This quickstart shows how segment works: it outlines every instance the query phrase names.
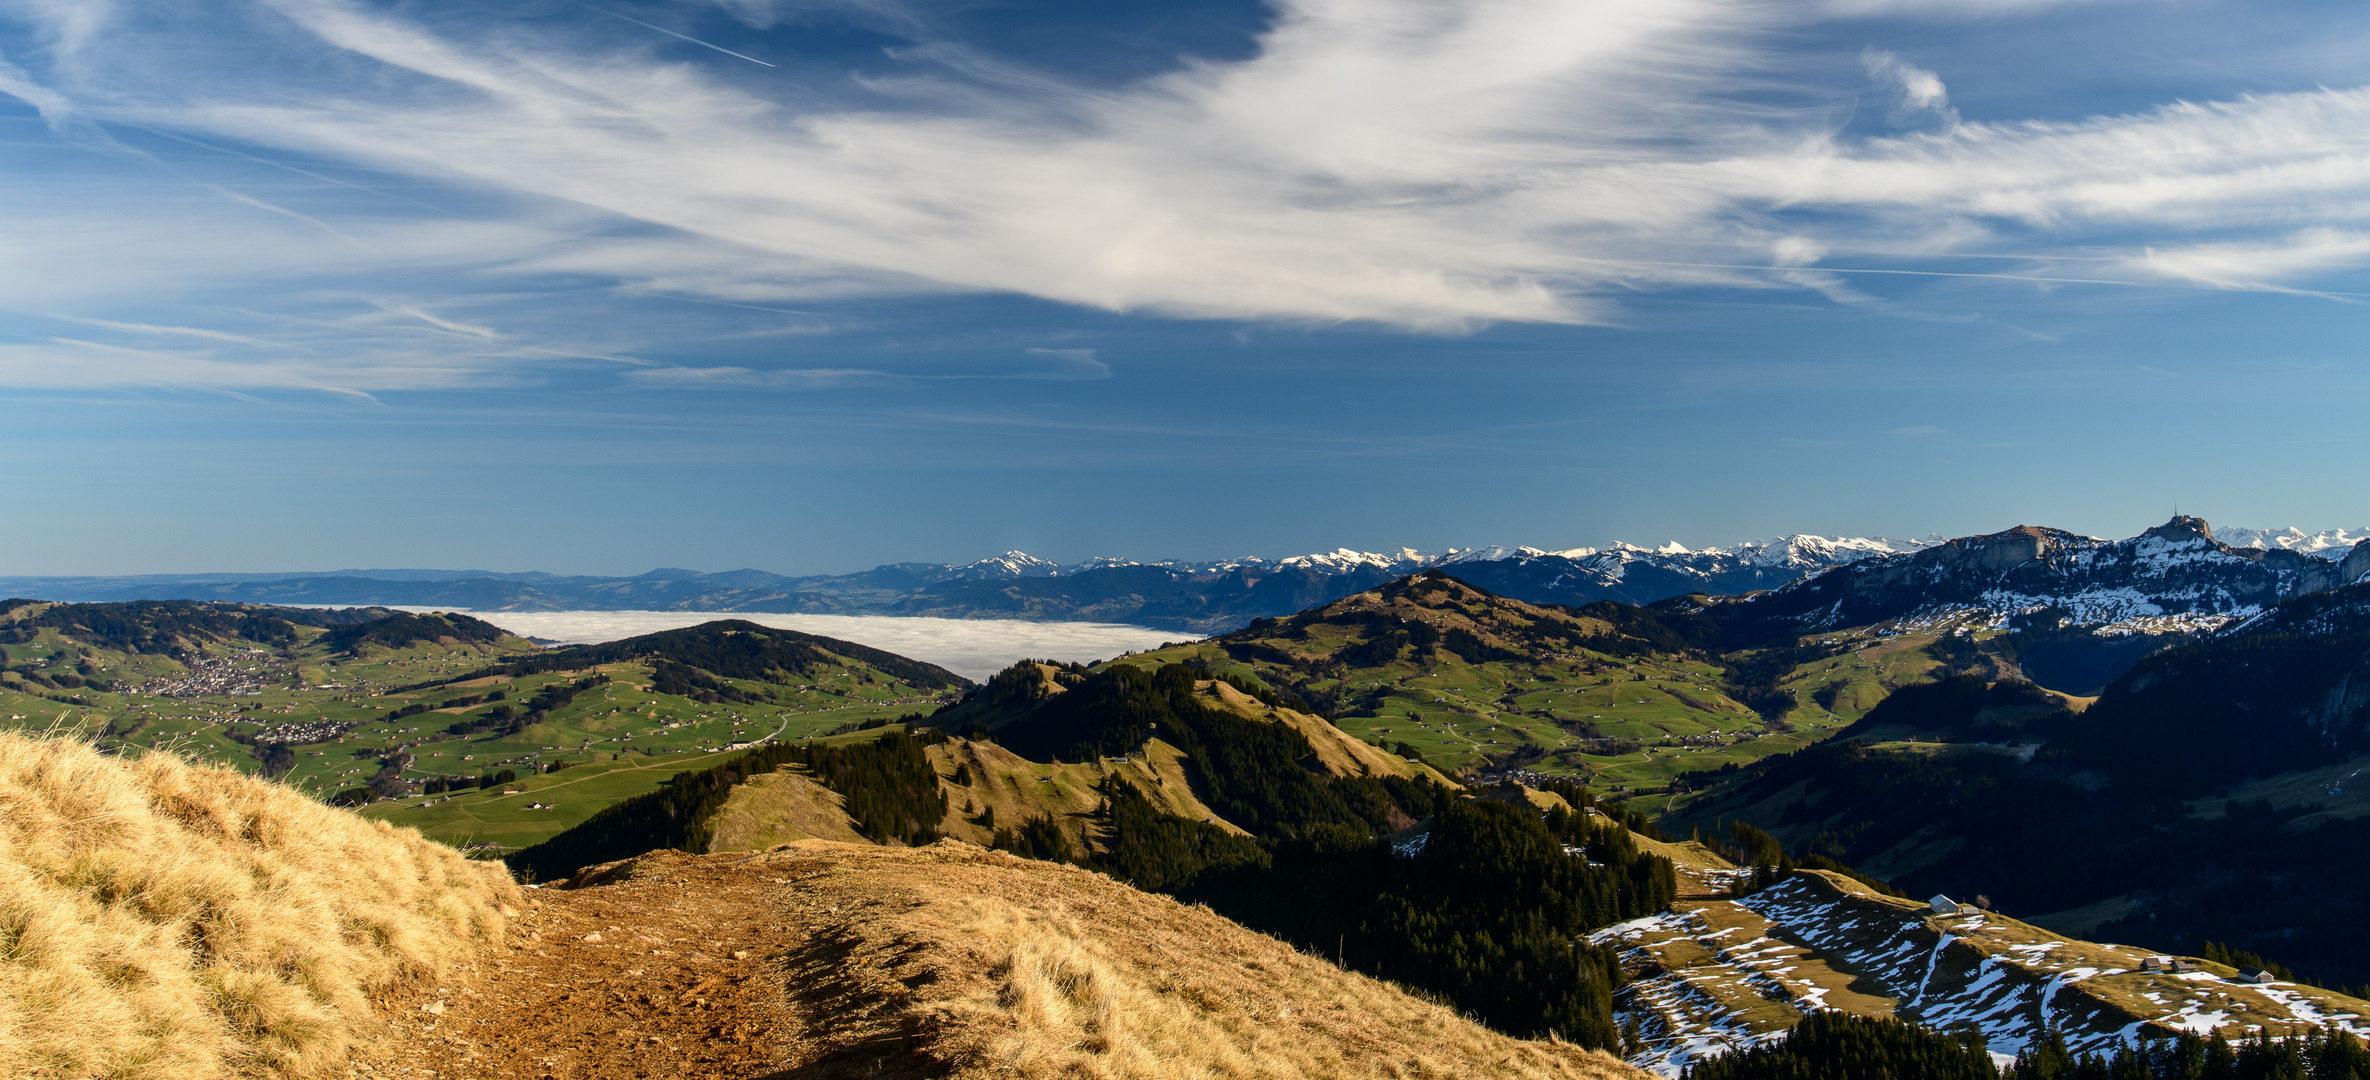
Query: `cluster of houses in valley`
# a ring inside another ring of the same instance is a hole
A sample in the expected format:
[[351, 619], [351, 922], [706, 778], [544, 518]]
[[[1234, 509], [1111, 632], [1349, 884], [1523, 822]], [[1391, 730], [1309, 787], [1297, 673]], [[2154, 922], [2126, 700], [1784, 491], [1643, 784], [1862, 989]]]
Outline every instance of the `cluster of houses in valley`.
[[1570, 782], [1576, 778], [1569, 776], [1554, 776], [1533, 770], [1521, 768], [1510, 768], [1502, 770], [1482, 769], [1475, 772], [1476, 781], [1483, 786], [1494, 786], [1510, 782], [1533, 788], [1542, 788], [1551, 780]]
[[202, 656], [187, 660], [185, 672], [179, 675], [149, 680], [138, 687], [135, 693], [172, 697], [259, 695], [264, 680], [272, 676], [276, 655], [262, 650], [246, 650], [228, 657]]
[[281, 743], [295, 745], [327, 742], [340, 738], [356, 726], [352, 721], [316, 720], [280, 723], [258, 731], [252, 737], [256, 744]]

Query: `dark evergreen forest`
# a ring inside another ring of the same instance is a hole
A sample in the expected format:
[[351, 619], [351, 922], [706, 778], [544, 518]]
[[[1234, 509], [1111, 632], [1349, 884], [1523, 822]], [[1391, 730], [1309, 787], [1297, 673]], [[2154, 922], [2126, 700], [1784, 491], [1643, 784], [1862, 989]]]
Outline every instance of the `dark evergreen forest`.
[[325, 640], [331, 648], [356, 656], [364, 645], [376, 645], [391, 649], [401, 649], [422, 642], [430, 642], [449, 637], [465, 643], [489, 643], [500, 640], [506, 633], [500, 628], [467, 615], [443, 613], [425, 615], [399, 612], [381, 619], [333, 629]]
[[614, 804], [572, 829], [506, 857], [510, 867], [533, 880], [565, 878], [581, 868], [663, 849], [703, 850], [711, 840], [713, 820], [737, 785], [790, 764], [802, 765], [817, 781], [841, 794], [858, 831], [876, 842], [897, 841], [916, 845], [936, 841], [946, 799], [923, 749], [944, 735], [890, 732], [871, 742], [842, 746], [823, 744], [783, 744], [763, 746], [709, 769], [677, 774], [664, 788]]
[[1700, 1061], [1687, 1068], [1683, 1080], [1997, 1080], [1999, 1073], [1981, 1047], [1969, 1045], [1926, 1028], [1891, 1018], [1873, 1018], [1833, 1011], [1813, 1012], [1784, 1036], [1747, 1049]]
[[584, 669], [601, 663], [658, 659], [725, 678], [778, 683], [813, 678], [829, 670], [845, 668], [850, 661], [872, 667], [891, 678], [923, 688], [940, 689], [968, 686], [968, 680], [936, 666], [854, 643], [765, 626], [742, 620], [719, 620], [695, 626], [633, 637], [607, 643], [556, 648], [414, 688], [500, 675], [511, 676]]

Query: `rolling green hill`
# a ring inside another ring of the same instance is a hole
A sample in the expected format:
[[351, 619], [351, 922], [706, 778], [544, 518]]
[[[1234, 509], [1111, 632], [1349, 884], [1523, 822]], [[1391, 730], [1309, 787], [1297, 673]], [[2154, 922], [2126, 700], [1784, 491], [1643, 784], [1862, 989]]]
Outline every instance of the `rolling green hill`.
[[[1264, 619], [1237, 633], [1110, 661], [1136, 665], [1182, 664], [1271, 690], [1365, 743], [1413, 753], [1444, 771], [1520, 772], [1572, 776], [1651, 808], [1660, 806], [1674, 776], [1801, 749], [1856, 720], [1894, 687], [1929, 677], [1946, 665], [1926, 650], [1937, 634], [1833, 634], [1833, 647], [1721, 653], [1719, 629], [1700, 619], [1607, 602], [1572, 608], [1532, 605], [1499, 596], [1431, 570], [1283, 619]], [[979, 710], [1007, 709], [996, 694], [1025, 702], [1062, 674], [1050, 671], [1033, 681], [975, 691]]]
[[467, 616], [183, 602], [61, 605], [19, 600], [0, 603], [0, 728], [80, 727], [105, 750], [168, 751], [278, 778], [300, 789], [365, 805], [364, 813], [415, 827], [444, 842], [522, 846], [556, 834], [623, 798], [654, 789], [675, 773], [704, 767], [760, 740], [816, 737], [934, 709], [966, 682], [943, 669], [847, 642], [732, 621], [587, 647], [545, 650]]

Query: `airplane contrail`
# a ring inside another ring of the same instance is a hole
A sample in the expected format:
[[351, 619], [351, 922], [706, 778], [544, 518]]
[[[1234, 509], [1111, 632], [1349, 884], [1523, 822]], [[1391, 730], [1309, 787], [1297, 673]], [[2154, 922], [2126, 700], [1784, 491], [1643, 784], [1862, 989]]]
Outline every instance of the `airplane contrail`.
[[701, 46], [771, 68], [777, 65], [671, 30], [601, 8], [575, 0], [579, 6]]

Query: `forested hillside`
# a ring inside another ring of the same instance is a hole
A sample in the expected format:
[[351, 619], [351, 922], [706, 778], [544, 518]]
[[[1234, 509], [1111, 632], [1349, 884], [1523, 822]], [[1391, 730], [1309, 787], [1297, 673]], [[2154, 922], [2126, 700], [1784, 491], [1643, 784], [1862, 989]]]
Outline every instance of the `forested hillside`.
[[[1439, 993], [1499, 1029], [1521, 1035], [1557, 1034], [1591, 1047], [1619, 1044], [1610, 1008], [1621, 977], [1612, 954], [1580, 940], [1593, 927], [1662, 909], [1675, 894], [1672, 864], [1630, 842], [1628, 830], [1602, 817], [1464, 797], [1438, 774], [1323, 731], [1324, 721], [1283, 707], [1276, 696], [1176, 665], [1152, 668], [1121, 664], [1088, 674], [1023, 664], [966, 704], [931, 719], [968, 735], [889, 733], [849, 749], [786, 746], [761, 749], [628, 802], [544, 844], [512, 856], [512, 864], [546, 879], [653, 848], [702, 848], [733, 791], [776, 769], [791, 768], [836, 792], [856, 828], [875, 841], [917, 845], [939, 836], [938, 822], [974, 803], [983, 782], [1043, 785], [1048, 775], [971, 776], [971, 754], [936, 759], [963, 762], [952, 775], [935, 770], [926, 749], [976, 738], [1095, 764], [1096, 796], [1078, 824], [1059, 819], [1053, 803], [1028, 818], [994, 820], [993, 845], [1032, 857], [1090, 865], [1123, 880], [1175, 894], [1364, 970]], [[1126, 771], [1132, 759], [1170, 756], [1206, 821], [1176, 815], [1162, 774]], [[992, 730], [980, 721], [992, 704], [1001, 720]]]

